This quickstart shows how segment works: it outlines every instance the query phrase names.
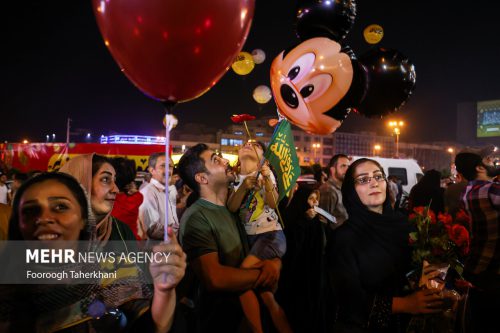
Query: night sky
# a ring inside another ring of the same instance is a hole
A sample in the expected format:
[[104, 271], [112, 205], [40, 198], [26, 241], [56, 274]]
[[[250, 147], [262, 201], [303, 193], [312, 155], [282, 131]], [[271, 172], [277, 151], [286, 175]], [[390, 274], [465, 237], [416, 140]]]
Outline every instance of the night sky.
[[[51, 0], [47, 1], [13, 1], [3, 4], [2, 32], [2, 60], [0, 140], [17, 141], [28, 138], [32, 141], [44, 141], [46, 134], [56, 133], [58, 141], [65, 141], [66, 118], [71, 116], [74, 128], [88, 129], [95, 135], [115, 133], [128, 134], [161, 134], [163, 107], [137, 90], [121, 72], [103, 43], [94, 18], [90, 1]], [[416, 67], [417, 85], [413, 95], [401, 111], [392, 116], [404, 119], [408, 124], [401, 136], [402, 141], [419, 142], [455, 139], [456, 103], [500, 98], [500, 26], [498, 1], [477, 0], [472, 1], [372, 0], [357, 0], [358, 13], [355, 24], [345, 41], [359, 55], [371, 47], [363, 40], [362, 31], [368, 24], [377, 23], [385, 29], [381, 46], [397, 49], [410, 58]], [[294, 29], [295, 0], [257, 0], [255, 17], [244, 50], [263, 49], [267, 56], [266, 61], [247, 76], [239, 76], [230, 70], [212, 90], [196, 100], [179, 105], [174, 112], [181, 123], [202, 122], [217, 128], [230, 123], [229, 116], [235, 113], [247, 113], [270, 116], [275, 114], [274, 102], [261, 106], [252, 99], [252, 91], [259, 84], [269, 85], [269, 69], [272, 59], [281, 51], [297, 42]], [[339, 131], [376, 131], [380, 134], [387, 133], [386, 121], [365, 119], [357, 115], [350, 115]]]

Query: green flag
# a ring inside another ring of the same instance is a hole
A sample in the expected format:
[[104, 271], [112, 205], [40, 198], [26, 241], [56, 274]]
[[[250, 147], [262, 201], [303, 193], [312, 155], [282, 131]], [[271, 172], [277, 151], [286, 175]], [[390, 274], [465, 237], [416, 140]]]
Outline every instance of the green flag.
[[265, 155], [265, 157], [273, 167], [277, 175], [278, 189], [279, 195], [278, 202], [293, 188], [301, 172], [291, 129], [290, 123], [286, 120], [282, 120], [279, 124], [274, 133]]

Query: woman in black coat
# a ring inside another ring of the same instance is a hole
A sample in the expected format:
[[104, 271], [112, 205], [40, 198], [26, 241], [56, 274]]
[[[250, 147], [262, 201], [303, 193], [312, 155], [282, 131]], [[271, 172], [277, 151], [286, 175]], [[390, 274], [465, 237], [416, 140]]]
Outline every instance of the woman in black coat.
[[283, 204], [280, 208], [283, 213], [285, 224], [284, 230], [287, 240], [287, 252], [283, 258], [283, 268], [281, 274], [278, 295], [294, 332], [328, 332], [332, 322], [333, 316], [327, 317], [326, 303], [329, 298], [325, 266], [325, 251], [327, 227], [319, 218], [313, 208], [319, 204], [319, 191], [307, 186], [303, 186], [297, 190], [287, 206]]
[[420, 290], [408, 295], [403, 290], [406, 280], [405, 273], [410, 270], [410, 251], [408, 240], [410, 225], [405, 217], [397, 215], [391, 208], [386, 177], [382, 167], [375, 161], [368, 159], [359, 159], [350, 166], [346, 173], [342, 188], [343, 202], [350, 218], [337, 229], [329, 241], [327, 251], [330, 282], [333, 288], [338, 305], [337, 320], [334, 332], [405, 332], [405, 319], [400, 314], [417, 314], [438, 313], [442, 311], [443, 302], [437, 289]]

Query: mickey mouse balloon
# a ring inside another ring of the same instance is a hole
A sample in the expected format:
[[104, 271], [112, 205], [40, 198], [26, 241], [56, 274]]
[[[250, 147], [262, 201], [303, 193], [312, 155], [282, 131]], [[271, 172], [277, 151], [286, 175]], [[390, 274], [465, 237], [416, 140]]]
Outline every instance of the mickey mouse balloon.
[[328, 38], [319, 37], [307, 40], [286, 53], [282, 52], [274, 60], [271, 66], [270, 76], [271, 86], [275, 100], [281, 115], [297, 126], [308, 132], [323, 135], [332, 133], [339, 127], [347, 115], [348, 110], [334, 108], [348, 93], [354, 77], [353, 63], [349, 55], [341, 51], [341, 45]]

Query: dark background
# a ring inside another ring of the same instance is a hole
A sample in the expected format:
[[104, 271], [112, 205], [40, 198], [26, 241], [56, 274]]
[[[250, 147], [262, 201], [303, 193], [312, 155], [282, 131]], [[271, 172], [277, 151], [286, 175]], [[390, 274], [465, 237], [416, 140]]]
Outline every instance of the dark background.
[[[11, 1], [3, 4], [2, 16], [2, 62], [0, 140], [17, 141], [27, 138], [31, 141], [45, 141], [45, 134], [56, 133], [58, 141], [65, 141], [66, 118], [71, 116], [73, 128], [89, 129], [95, 136], [113, 133], [159, 135], [163, 130], [161, 123], [164, 110], [159, 103], [149, 99], [134, 87], [122, 74], [104, 45], [93, 15], [90, 1]], [[359, 55], [371, 47], [363, 40], [362, 31], [368, 24], [377, 23], [385, 29], [381, 46], [398, 49], [415, 63], [417, 75], [417, 85], [413, 95], [401, 111], [393, 115], [408, 122], [400, 140], [416, 142], [443, 140], [455, 140], [457, 103], [500, 98], [500, 22], [498, 18], [500, 6], [497, 1], [478, 0], [472, 1], [357, 0], [357, 20], [345, 41]], [[252, 90], [259, 84], [269, 85], [269, 69], [272, 59], [284, 49], [297, 42], [294, 30], [295, 0], [257, 0], [254, 21], [244, 50], [251, 52], [255, 47], [266, 51], [266, 61], [247, 76], [241, 77], [230, 70], [212, 90], [196, 100], [179, 105], [175, 111], [180, 123], [201, 122], [218, 129], [229, 123], [229, 115], [236, 113], [247, 113], [271, 116], [275, 114], [274, 101], [260, 107], [252, 98]], [[385, 121], [365, 119], [357, 115], [351, 115], [343, 124], [339, 131], [376, 131], [381, 134], [388, 133]]]

